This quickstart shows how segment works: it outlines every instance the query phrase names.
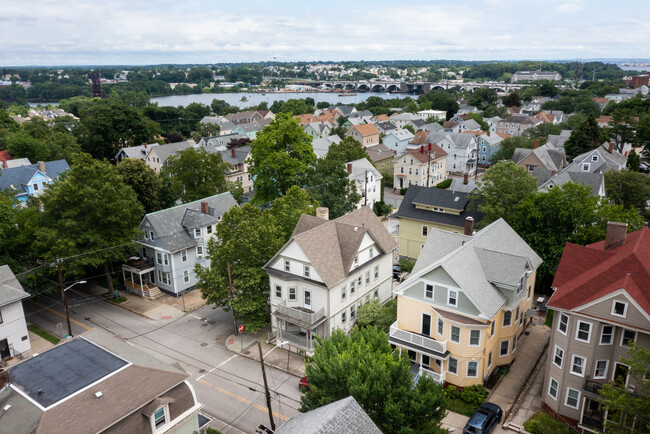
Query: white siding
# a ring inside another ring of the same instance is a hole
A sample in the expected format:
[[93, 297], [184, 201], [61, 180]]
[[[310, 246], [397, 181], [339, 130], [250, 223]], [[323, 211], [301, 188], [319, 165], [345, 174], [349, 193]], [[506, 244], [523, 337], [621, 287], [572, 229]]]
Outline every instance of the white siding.
[[[0, 340], [7, 339], [9, 346], [14, 349], [10, 354], [28, 352], [31, 348], [21, 300], [5, 306], [0, 307], [0, 311], [2, 316], [2, 323], [0, 323]], [[23, 342], [22, 337], [28, 337]]]

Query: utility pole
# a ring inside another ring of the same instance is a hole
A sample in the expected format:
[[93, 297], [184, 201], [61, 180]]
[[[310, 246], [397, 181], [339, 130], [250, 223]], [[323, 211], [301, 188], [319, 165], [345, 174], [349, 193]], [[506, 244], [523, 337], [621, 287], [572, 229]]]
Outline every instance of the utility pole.
[[234, 291], [232, 283], [231, 272], [230, 268], [230, 264], [228, 261], [227, 266], [227, 267], [229, 282], [229, 286], [230, 306], [233, 313], [233, 324], [235, 336], [238, 332], [236, 317], [235, 311], [232, 305], [232, 301], [234, 297]]
[[69, 337], [73, 337], [70, 320], [67, 301], [67, 297], [65, 293], [65, 287], [63, 277], [62, 269], [61, 267], [62, 259], [58, 258], [56, 259], [58, 271], [59, 282], [64, 309], [65, 314], [67, 322], [68, 332]]
[[365, 199], [364, 206], [367, 206], [368, 196], [367, 191], [368, 193], [368, 170], [365, 170], [364, 192]]
[[263, 378], [267, 405], [271, 428], [273, 432], [276, 430], [272, 412], [271, 403], [271, 397], [270, 392], [268, 387], [267, 378], [265, 372], [263, 356], [260, 342], [258, 341], [258, 348], [260, 357], [260, 361], [262, 369]]

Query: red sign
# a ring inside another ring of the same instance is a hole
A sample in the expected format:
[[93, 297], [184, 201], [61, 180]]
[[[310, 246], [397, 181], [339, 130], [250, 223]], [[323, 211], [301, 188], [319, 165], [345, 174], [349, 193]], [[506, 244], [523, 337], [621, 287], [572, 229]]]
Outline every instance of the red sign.
[[239, 333], [243, 333], [244, 331], [244, 325], [239, 325], [238, 327], [238, 331]]

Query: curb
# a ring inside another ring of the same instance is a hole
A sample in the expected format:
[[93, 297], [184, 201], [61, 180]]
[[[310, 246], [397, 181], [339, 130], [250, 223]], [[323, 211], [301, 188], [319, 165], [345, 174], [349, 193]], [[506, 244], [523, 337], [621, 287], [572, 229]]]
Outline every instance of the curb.
[[[293, 372], [282, 367], [269, 363], [265, 361], [264, 365], [281, 371], [296, 377], [297, 378], [302, 378], [300, 375]], [[259, 360], [253, 357], [242, 352], [234, 351], [229, 348], [226, 343], [226, 349], [228, 349], [231, 353], [236, 354], [254, 361], [259, 362]], [[249, 348], [256, 344], [255, 342], [243, 348], [245, 350]]]

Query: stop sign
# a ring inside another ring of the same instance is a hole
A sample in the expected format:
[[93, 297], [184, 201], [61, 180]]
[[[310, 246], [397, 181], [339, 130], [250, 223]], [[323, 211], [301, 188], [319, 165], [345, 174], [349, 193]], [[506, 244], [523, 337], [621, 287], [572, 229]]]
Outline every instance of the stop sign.
[[239, 333], [243, 333], [244, 331], [244, 325], [239, 325], [238, 327], [238, 331]]

